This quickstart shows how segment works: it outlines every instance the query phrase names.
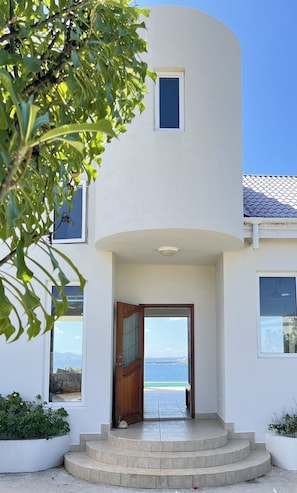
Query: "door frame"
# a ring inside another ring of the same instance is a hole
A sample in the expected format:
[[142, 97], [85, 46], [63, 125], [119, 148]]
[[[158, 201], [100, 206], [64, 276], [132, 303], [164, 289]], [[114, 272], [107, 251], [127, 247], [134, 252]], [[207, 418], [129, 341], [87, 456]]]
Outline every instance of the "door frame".
[[[116, 302], [116, 307], [120, 304], [132, 307], [139, 307], [141, 319], [139, 326], [139, 335], [141, 343], [140, 348], [141, 353], [138, 359], [138, 366], [141, 365], [140, 371], [142, 380], [142, 397], [139, 402], [142, 401], [142, 412], [138, 413], [138, 417], [132, 418], [132, 422], [143, 421], [143, 406], [144, 384], [143, 378], [144, 370], [144, 317], [145, 308], [188, 308], [190, 313], [189, 327], [188, 332], [188, 344], [189, 386], [186, 390], [185, 398], [189, 412], [189, 417], [195, 420], [195, 362], [194, 357], [195, 353], [194, 348], [194, 304], [179, 303], [169, 304], [156, 303], [150, 304], [142, 304], [134, 305], [120, 302]], [[121, 408], [120, 402], [121, 388], [119, 384], [118, 374], [122, 372], [124, 377], [124, 369], [122, 363], [122, 354], [117, 354], [116, 353], [114, 364], [114, 384], [113, 407], [113, 420], [115, 427], [117, 424], [117, 418], [121, 413], [119, 409]], [[118, 324], [117, 311], [116, 312], [116, 326], [114, 346], [116, 351], [118, 344], [117, 336], [119, 328]], [[122, 353], [122, 347], [119, 351]]]
[[[143, 318], [145, 318], [144, 312], [146, 308], [188, 308], [190, 312], [190, 318], [188, 338], [188, 353], [189, 375], [189, 380], [190, 388], [186, 389], [186, 400], [189, 407], [189, 416], [193, 419], [195, 419], [195, 362], [194, 339], [194, 304], [178, 303], [167, 304], [157, 303], [159, 304], [154, 303], [152, 304], [140, 304], [143, 308]], [[143, 366], [144, 364], [144, 353], [143, 355]], [[143, 340], [145, 340], [145, 337], [143, 333]], [[144, 322], [143, 325], [144, 328]]]

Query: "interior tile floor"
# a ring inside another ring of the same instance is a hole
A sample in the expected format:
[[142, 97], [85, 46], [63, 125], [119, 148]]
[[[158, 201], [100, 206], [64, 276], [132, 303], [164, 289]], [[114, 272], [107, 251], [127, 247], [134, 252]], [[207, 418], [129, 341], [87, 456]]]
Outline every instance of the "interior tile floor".
[[185, 419], [190, 417], [188, 409], [186, 407], [186, 397], [184, 388], [167, 389], [163, 388], [144, 388], [144, 420], [158, 420], [162, 419], [166, 420], [173, 419]]

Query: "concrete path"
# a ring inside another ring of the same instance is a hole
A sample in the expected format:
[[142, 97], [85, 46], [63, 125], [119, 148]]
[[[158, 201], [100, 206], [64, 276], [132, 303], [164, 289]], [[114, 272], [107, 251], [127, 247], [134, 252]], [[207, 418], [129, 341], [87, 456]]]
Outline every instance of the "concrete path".
[[109, 486], [90, 483], [76, 478], [70, 475], [61, 467], [34, 473], [0, 474], [0, 493], [188, 493], [192, 492], [215, 493], [297, 493], [297, 472], [287, 471], [277, 468], [273, 468], [270, 474], [255, 480], [230, 486], [220, 487], [210, 487], [198, 489], [163, 490], [147, 489], [139, 491], [135, 489]]

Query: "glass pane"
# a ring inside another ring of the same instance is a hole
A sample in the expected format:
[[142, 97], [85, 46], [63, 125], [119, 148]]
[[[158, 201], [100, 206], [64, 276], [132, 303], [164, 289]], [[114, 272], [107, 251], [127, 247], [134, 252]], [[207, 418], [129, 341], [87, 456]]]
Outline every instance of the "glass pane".
[[[66, 314], [58, 319], [55, 323], [51, 333], [50, 375], [50, 385], [49, 393], [51, 402], [62, 401], [81, 401], [82, 375], [82, 363], [83, 325], [83, 295], [80, 290], [79, 286], [68, 286], [63, 290], [68, 299], [68, 308]], [[52, 303], [52, 314], [56, 309]], [[53, 293], [57, 294], [56, 288], [53, 288]]]
[[129, 317], [125, 318], [123, 322], [123, 366], [127, 366], [136, 359], [140, 357], [140, 333], [139, 335], [140, 327], [140, 315], [138, 312], [133, 314]]
[[[145, 355], [144, 378], [144, 387], [152, 389], [165, 389], [184, 390], [189, 381], [188, 348], [189, 318], [181, 312], [181, 315], [174, 315], [175, 309], [171, 307], [172, 315], [159, 316], [154, 314], [153, 316], [146, 316], [150, 309], [145, 310]], [[161, 313], [162, 308], [156, 308], [155, 313]], [[167, 308], [163, 310], [166, 314], [171, 308]]]
[[296, 315], [296, 288], [295, 277], [260, 277], [260, 312], [261, 316], [272, 316], [270, 315], [289, 316]]
[[163, 78], [163, 77], [159, 79], [159, 100], [160, 122], [160, 128], [179, 128], [180, 124], [179, 119], [179, 78]]
[[82, 225], [83, 203], [83, 188], [79, 187], [76, 194], [72, 200], [72, 207], [70, 212], [68, 207], [67, 202], [64, 202], [59, 212], [59, 217], [55, 219], [54, 228], [54, 240], [73, 239], [77, 239], [82, 238]]
[[260, 316], [261, 338], [261, 353], [297, 353], [297, 329], [296, 296], [296, 284], [295, 277], [262, 277], [260, 280]]

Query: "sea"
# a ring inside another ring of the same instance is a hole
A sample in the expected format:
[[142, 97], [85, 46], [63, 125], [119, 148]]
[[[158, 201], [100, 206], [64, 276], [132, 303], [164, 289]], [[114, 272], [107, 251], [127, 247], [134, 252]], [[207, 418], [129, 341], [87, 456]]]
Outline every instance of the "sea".
[[[178, 358], [145, 358], [144, 365], [144, 388], [169, 387], [184, 387], [188, 381], [188, 361], [187, 357], [182, 357]], [[70, 353], [64, 353], [54, 352], [53, 369], [55, 373], [58, 368], [82, 368], [82, 355]]]
[[145, 358], [144, 371], [144, 388], [169, 387], [184, 387], [188, 381], [188, 358]]

